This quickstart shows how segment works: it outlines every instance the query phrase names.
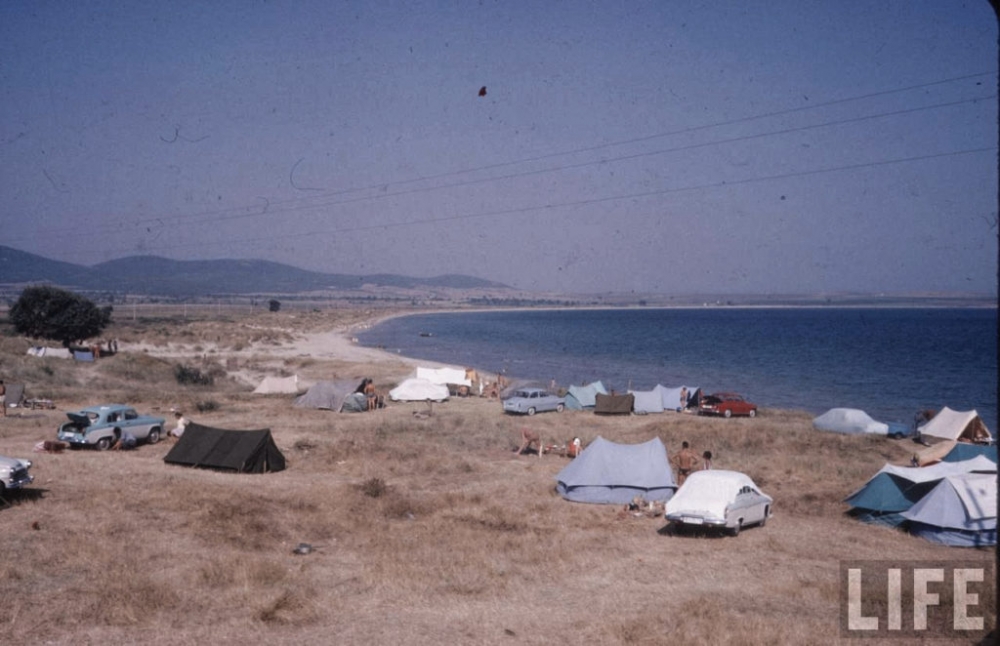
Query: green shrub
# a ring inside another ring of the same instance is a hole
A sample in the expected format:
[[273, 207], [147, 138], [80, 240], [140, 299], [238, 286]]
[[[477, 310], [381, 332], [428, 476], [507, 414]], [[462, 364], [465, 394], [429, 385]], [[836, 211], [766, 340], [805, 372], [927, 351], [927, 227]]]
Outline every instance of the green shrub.
[[174, 368], [174, 374], [177, 382], [182, 385], [200, 385], [207, 386], [214, 384], [214, 379], [212, 375], [203, 373], [200, 369], [179, 364]]
[[202, 413], [214, 411], [219, 409], [219, 404], [213, 400], [197, 401], [195, 407], [197, 411]]

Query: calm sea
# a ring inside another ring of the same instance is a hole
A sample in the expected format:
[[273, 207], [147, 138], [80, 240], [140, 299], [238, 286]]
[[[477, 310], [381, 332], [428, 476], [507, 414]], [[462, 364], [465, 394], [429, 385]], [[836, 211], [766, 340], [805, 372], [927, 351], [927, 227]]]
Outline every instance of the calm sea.
[[647, 390], [656, 385], [700, 387], [705, 391], [736, 390], [762, 407], [796, 408], [818, 414], [834, 407], [861, 408], [880, 421], [910, 422], [916, 410], [946, 406], [958, 410], [977, 409], [991, 430], [997, 432], [997, 311], [993, 309], [855, 309], [829, 308], [777, 309], [707, 308], [681, 309], [506, 311], [417, 315], [391, 319], [358, 336], [363, 345], [397, 351], [406, 356], [496, 372], [547, 384], [553, 379], [562, 386], [601, 380], [609, 390]]

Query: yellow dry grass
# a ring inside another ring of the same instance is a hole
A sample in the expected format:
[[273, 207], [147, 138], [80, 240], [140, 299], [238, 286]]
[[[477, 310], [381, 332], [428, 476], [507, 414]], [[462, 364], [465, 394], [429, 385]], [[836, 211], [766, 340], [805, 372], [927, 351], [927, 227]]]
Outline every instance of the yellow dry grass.
[[[289, 326], [313, 330], [364, 320], [357, 312], [308, 316], [261, 314], [249, 320], [116, 322], [118, 338], [150, 344], [186, 343], [191, 356], [167, 359], [124, 352], [91, 365], [24, 357], [27, 341], [6, 336], [0, 344], [3, 378], [28, 384], [29, 396], [54, 398], [56, 411], [27, 411], [0, 421], [0, 454], [33, 458], [36, 484], [0, 513], [0, 630], [4, 643], [427, 644], [803, 644], [835, 641], [839, 634], [839, 561], [880, 559], [993, 561], [993, 550], [954, 550], [847, 518], [842, 500], [887, 461], [905, 462], [912, 443], [816, 433], [805, 413], [766, 410], [756, 419], [708, 419], [676, 414], [614, 418], [569, 412], [516, 419], [503, 415], [496, 401], [472, 398], [435, 405], [429, 418], [414, 417], [424, 404], [395, 404], [371, 414], [341, 414], [292, 408], [290, 396], [254, 397], [247, 388], [221, 376], [212, 387], [178, 386], [172, 372], [177, 363], [224, 369], [228, 353], [222, 348], [208, 357], [197, 347], [238, 347], [268, 365], [312, 378], [371, 374], [384, 386], [410, 372], [402, 363], [361, 364], [268, 358], [267, 345], [285, 343]], [[555, 495], [553, 479], [567, 459], [513, 454], [521, 424], [531, 426], [549, 443], [598, 437], [629, 443], [660, 437], [672, 452], [688, 439], [696, 450], [713, 450], [716, 467], [746, 471], [776, 500], [771, 522], [733, 538], [665, 535], [662, 520], [625, 514], [617, 507], [572, 504]], [[268, 475], [237, 475], [165, 465], [169, 441], [125, 453], [73, 451], [57, 455], [31, 453], [36, 441], [53, 438], [64, 411], [108, 401], [126, 401], [149, 413], [181, 404], [200, 423], [227, 428], [271, 428], [289, 469]], [[983, 599], [991, 628], [996, 595]], [[212, 400], [218, 408], [198, 414], [195, 403]], [[292, 552], [302, 541], [315, 547], [309, 555]], [[273, 329], [253, 339], [247, 330]]]

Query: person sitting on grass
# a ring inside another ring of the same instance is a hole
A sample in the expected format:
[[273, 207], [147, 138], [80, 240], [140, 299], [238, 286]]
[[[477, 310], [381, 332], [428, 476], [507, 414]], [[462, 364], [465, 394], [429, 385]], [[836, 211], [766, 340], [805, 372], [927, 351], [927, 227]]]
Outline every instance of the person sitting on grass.
[[183, 415], [182, 411], [178, 410], [174, 412], [176, 422], [176, 426], [169, 431], [168, 435], [179, 439], [183, 434], [189, 422]]
[[541, 457], [543, 449], [540, 437], [536, 432], [523, 426], [520, 431], [522, 440], [522, 443], [516, 451], [517, 455], [520, 455], [530, 448], [531, 444], [537, 444], [538, 448], [538, 456]]
[[120, 434], [116, 429], [115, 434], [116, 440], [110, 448], [112, 450], [116, 450], [120, 451], [125, 450], [131, 450], [135, 448], [137, 444], [137, 438], [126, 430]]

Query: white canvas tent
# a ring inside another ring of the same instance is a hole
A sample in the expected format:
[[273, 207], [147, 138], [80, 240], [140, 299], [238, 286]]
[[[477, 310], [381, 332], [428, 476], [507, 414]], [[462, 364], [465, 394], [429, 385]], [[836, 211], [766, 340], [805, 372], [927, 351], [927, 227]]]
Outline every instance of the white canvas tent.
[[637, 391], [631, 390], [628, 392], [634, 396], [633, 409], [634, 413], [639, 414], [664, 413], [664, 408], [660, 391], [661, 386], [649, 391]]
[[296, 394], [299, 392], [298, 379], [297, 375], [286, 377], [279, 377], [269, 376], [265, 377], [253, 392], [255, 394]]
[[389, 392], [389, 397], [394, 401], [443, 401], [449, 399], [449, 395], [448, 386], [441, 384], [436, 384], [426, 379], [410, 378], [405, 380]]
[[658, 384], [657, 388], [660, 392], [662, 404], [665, 410], [680, 410], [688, 406], [688, 401], [681, 402], [681, 395], [682, 391], [686, 391], [687, 398], [689, 399], [695, 395], [699, 389], [691, 386], [684, 386], [669, 388]]
[[921, 437], [933, 437], [948, 440], [983, 441], [987, 442], [993, 439], [991, 434], [975, 410], [967, 411], [954, 411], [946, 406], [929, 421], [918, 429]]
[[434, 384], [445, 385], [449, 384], [462, 385], [471, 387], [472, 383], [471, 379], [467, 378], [467, 371], [463, 369], [448, 367], [433, 368], [421, 367], [416, 367], [415, 378], [426, 380]]
[[813, 425], [817, 430], [850, 434], [864, 434], [889, 435], [889, 425], [875, 420], [862, 410], [850, 408], [834, 408], [813, 419]]

